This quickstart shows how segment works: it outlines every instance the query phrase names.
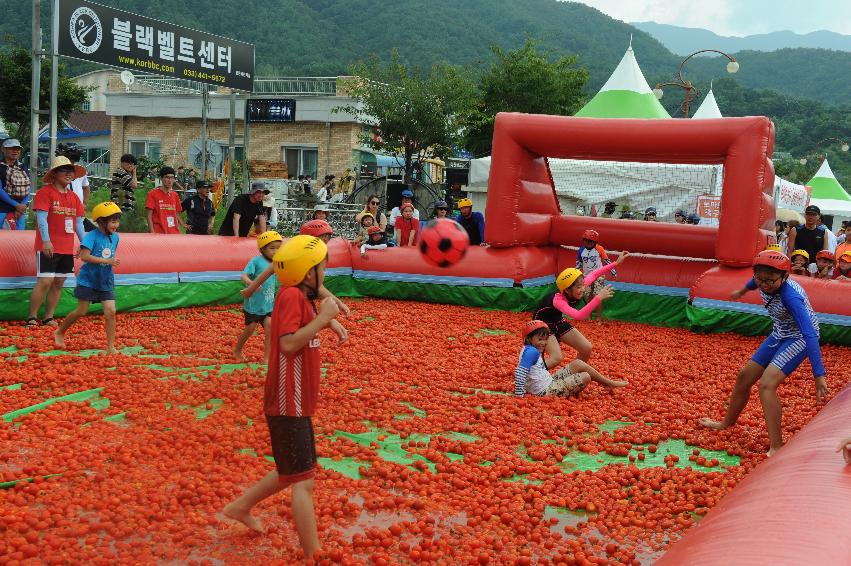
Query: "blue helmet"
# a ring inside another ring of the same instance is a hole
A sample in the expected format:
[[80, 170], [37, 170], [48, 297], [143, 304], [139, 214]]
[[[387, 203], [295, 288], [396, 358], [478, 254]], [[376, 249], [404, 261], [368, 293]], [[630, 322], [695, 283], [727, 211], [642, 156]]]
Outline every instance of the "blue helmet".
[[414, 194], [411, 190], [406, 188], [401, 192], [401, 196], [404, 197], [412, 198], [414, 195]]
[[701, 218], [696, 213], [693, 213], [689, 214], [687, 219], [688, 223], [696, 225], [700, 223]]
[[448, 211], [448, 205], [446, 201], [442, 200], [436, 200], [434, 204], [434, 208], [437, 209], [447, 209]]

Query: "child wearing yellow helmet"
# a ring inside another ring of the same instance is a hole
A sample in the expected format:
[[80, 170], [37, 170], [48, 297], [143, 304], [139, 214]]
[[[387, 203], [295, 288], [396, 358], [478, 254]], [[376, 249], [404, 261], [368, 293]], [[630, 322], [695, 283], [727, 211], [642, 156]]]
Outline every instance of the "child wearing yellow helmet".
[[54, 333], [54, 342], [57, 348], [65, 349], [65, 333], [78, 319], [86, 314], [91, 303], [101, 303], [104, 315], [107, 340], [107, 353], [116, 354], [115, 339], [116, 313], [113, 268], [121, 264], [116, 255], [119, 239], [117, 231], [120, 224], [121, 208], [113, 202], [109, 201], [94, 206], [92, 217], [98, 228], [87, 232], [81, 243], [79, 257], [83, 264], [78, 275], [74, 295], [78, 300], [78, 307], [63, 320]]
[[[248, 339], [252, 336], [258, 326], [262, 326], [265, 337], [264, 360], [268, 364], [270, 348], [271, 317], [277, 289], [275, 279], [270, 279], [260, 284], [259, 291], [244, 299], [243, 310], [245, 327], [238, 338], [233, 351], [234, 357], [238, 362], [244, 361], [243, 348]], [[283, 239], [280, 234], [274, 231], [267, 231], [257, 236], [257, 242], [260, 254], [252, 258], [245, 267], [241, 276], [241, 281], [247, 286], [251, 285], [264, 271], [272, 266], [272, 261], [275, 254], [282, 245]]]
[[564, 319], [565, 314], [576, 320], [586, 319], [601, 302], [613, 296], [612, 286], [606, 286], [581, 309], [576, 311], [575, 306], [583, 297], [587, 286], [591, 285], [600, 277], [610, 272], [622, 263], [629, 256], [629, 252], [623, 251], [615, 262], [605, 265], [591, 272], [587, 277], [583, 275], [581, 270], [573, 267], [563, 270], [556, 279], [557, 292], [546, 295], [533, 313], [533, 319], [545, 321], [551, 332], [546, 349], [549, 359], [546, 365], [551, 368], [561, 363], [564, 357], [560, 344], [566, 344], [577, 351], [577, 359], [587, 362], [591, 355], [592, 345], [584, 335]]
[[798, 275], [810, 276], [811, 274], [808, 268], [810, 261], [810, 255], [806, 250], [800, 249], [795, 249], [790, 256], [791, 264], [790, 272], [793, 274]]
[[471, 245], [485, 245], [484, 237], [485, 225], [485, 220], [483, 215], [479, 212], [473, 212], [473, 202], [468, 198], [462, 198], [456, 203], [460, 211], [453, 219], [461, 225], [469, 235]]
[[312, 299], [323, 282], [328, 248], [318, 237], [300, 234], [287, 241], [276, 253], [273, 259], [274, 269], [282, 288], [275, 302], [272, 318], [272, 359], [276, 362], [268, 365], [264, 397], [264, 411], [269, 429], [276, 470], [269, 473], [237, 499], [223, 508], [223, 514], [258, 532], [263, 532], [261, 525], [251, 514], [252, 508], [261, 501], [292, 486], [292, 514], [306, 561], [320, 548], [312, 502], [312, 493], [317, 462], [312, 420], [318, 401], [320, 376], [319, 331], [327, 327], [337, 332], [341, 342], [346, 339], [345, 331], [335, 318], [341, 310], [330, 296], [322, 300], [317, 310]]
[[543, 357], [551, 333], [546, 322], [532, 319], [525, 324], [522, 331], [524, 341], [515, 372], [515, 396], [524, 397], [526, 393], [536, 396], [553, 396], [566, 397], [577, 396], [586, 386], [592, 380], [612, 389], [627, 386], [627, 381], [609, 380], [588, 364], [578, 359], [550, 375]]

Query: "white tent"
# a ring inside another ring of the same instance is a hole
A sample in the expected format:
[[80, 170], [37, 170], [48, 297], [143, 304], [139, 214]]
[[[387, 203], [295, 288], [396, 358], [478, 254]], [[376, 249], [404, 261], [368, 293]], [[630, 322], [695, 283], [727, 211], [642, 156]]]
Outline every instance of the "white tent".
[[845, 218], [851, 217], [851, 197], [839, 183], [836, 178], [826, 158], [813, 178], [807, 184], [812, 187], [812, 196], [809, 203], [820, 207], [822, 215], [830, 215]]
[[692, 116], [693, 119], [699, 119], [722, 118], [723, 116], [720, 111], [713, 93], [712, 88], [710, 89], [697, 111]]

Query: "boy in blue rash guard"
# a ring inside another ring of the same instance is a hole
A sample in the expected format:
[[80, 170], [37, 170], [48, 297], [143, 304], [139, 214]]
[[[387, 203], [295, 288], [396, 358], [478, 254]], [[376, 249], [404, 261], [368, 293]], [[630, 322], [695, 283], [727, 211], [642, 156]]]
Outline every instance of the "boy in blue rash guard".
[[789, 279], [790, 259], [778, 251], [766, 250], [756, 255], [753, 267], [754, 277], [746, 283], [745, 287], [731, 293], [731, 299], [736, 300], [748, 292], [759, 289], [764, 305], [773, 321], [773, 330], [739, 373], [729, 402], [725, 418], [721, 422], [704, 417], [698, 422], [703, 426], [718, 430], [722, 430], [734, 425], [749, 399], [753, 385], [759, 380], [759, 393], [770, 442], [769, 457], [783, 446], [781, 425], [782, 409], [777, 393], [778, 386], [808, 357], [812, 367], [815, 382], [817, 401], [822, 402], [827, 395], [826, 372], [821, 358], [818, 321], [805, 292], [795, 281]]
[[551, 375], [548, 371], [543, 359], [543, 354], [548, 342], [550, 331], [546, 322], [533, 319], [524, 325], [522, 332], [524, 342], [515, 371], [515, 396], [524, 397], [526, 393], [535, 396], [555, 396], [566, 397], [577, 396], [591, 380], [611, 389], [627, 386], [627, 382], [608, 379], [587, 363], [577, 359]]

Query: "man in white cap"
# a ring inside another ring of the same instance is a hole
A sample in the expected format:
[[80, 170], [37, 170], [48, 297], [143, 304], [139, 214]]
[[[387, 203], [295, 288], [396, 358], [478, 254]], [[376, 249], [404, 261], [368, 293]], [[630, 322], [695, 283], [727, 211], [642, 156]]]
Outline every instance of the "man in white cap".
[[0, 161], [0, 228], [7, 229], [14, 227], [19, 230], [25, 229], [27, 206], [31, 198], [31, 185], [28, 171], [19, 160], [23, 148], [17, 139], [10, 138], [2, 142], [2, 161]]
[[258, 233], [266, 232], [266, 218], [263, 209], [263, 198], [271, 192], [265, 188], [265, 183], [257, 181], [252, 183], [249, 193], [236, 196], [229, 208], [219, 230], [219, 235], [246, 237], [250, 231], [255, 222], [258, 222]]

